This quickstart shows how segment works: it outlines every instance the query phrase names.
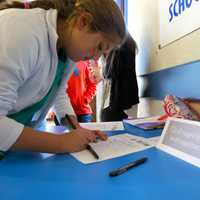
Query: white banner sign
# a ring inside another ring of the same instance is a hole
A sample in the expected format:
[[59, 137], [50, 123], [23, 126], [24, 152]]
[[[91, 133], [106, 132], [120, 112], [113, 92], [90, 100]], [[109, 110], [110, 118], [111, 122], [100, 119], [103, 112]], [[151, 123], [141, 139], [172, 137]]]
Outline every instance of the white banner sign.
[[159, 0], [160, 14], [160, 43], [161, 47], [162, 47], [184, 36], [184, 35], [188, 34], [197, 29], [200, 27], [200, 0]]

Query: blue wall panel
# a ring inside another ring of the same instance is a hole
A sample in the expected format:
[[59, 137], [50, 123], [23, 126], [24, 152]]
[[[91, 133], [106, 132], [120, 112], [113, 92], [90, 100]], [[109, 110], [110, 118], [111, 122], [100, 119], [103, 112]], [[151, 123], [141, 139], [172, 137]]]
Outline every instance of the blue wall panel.
[[200, 62], [198, 61], [199, 62], [195, 62], [178, 66], [171, 68], [170, 68], [139, 77], [145, 82], [147, 82], [146, 86], [142, 92], [142, 96], [147, 97], [153, 97], [157, 99], [163, 99], [167, 94], [171, 94], [182, 97], [200, 98]]

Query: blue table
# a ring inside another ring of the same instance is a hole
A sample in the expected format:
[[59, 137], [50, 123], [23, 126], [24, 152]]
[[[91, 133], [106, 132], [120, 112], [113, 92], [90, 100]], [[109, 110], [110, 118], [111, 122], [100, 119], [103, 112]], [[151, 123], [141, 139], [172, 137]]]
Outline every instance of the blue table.
[[[129, 199], [138, 200], [167, 200], [171, 199], [192, 200], [200, 200], [200, 194], [199, 188], [200, 178], [200, 169], [189, 164], [181, 160], [171, 156], [155, 148], [152, 148], [147, 150], [140, 152], [90, 165], [84, 165], [69, 155], [59, 155], [35, 153], [9, 153], [6, 158], [0, 161], [0, 200], [41, 200], [45, 199], [50, 200], [64, 199], [69, 200], [81, 200], [79, 199], [88, 200], [92, 199], [95, 200]], [[139, 158], [146, 156], [150, 159], [145, 163], [117, 177], [112, 178], [108, 176], [109, 171]], [[108, 132], [112, 135], [116, 132]], [[122, 133], [122, 131], [116, 133]]]

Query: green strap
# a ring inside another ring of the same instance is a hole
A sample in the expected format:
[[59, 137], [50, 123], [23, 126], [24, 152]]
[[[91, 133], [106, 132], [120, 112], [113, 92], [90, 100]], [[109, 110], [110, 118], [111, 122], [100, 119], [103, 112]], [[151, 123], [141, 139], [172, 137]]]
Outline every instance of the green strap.
[[40, 110], [43, 106], [48, 100], [50, 96], [55, 95], [55, 93], [60, 85], [63, 74], [66, 66], [66, 62], [63, 62], [59, 60], [58, 64], [55, 78], [51, 87], [49, 91], [45, 97], [44, 97], [38, 102], [18, 112], [7, 116], [8, 117], [13, 119], [27, 126], [30, 126], [32, 119], [35, 113]]
[[0, 160], [1, 160], [5, 157], [5, 153], [2, 151], [0, 151]]

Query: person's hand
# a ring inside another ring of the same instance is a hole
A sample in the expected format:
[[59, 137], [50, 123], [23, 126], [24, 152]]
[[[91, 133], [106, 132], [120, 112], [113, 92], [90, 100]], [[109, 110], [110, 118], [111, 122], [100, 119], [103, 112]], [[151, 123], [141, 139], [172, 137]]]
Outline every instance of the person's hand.
[[62, 135], [61, 136], [61, 152], [64, 153], [69, 152], [69, 153], [73, 152], [77, 152], [85, 149], [89, 143], [94, 142], [96, 142], [99, 137], [101, 140], [105, 140], [107, 139], [107, 135], [104, 133], [100, 131], [94, 130], [90, 130], [82, 128], [78, 128], [66, 134]]
[[98, 138], [102, 140], [107, 140], [108, 136], [103, 132], [99, 130], [93, 130], [93, 132], [96, 136], [98, 140]]

